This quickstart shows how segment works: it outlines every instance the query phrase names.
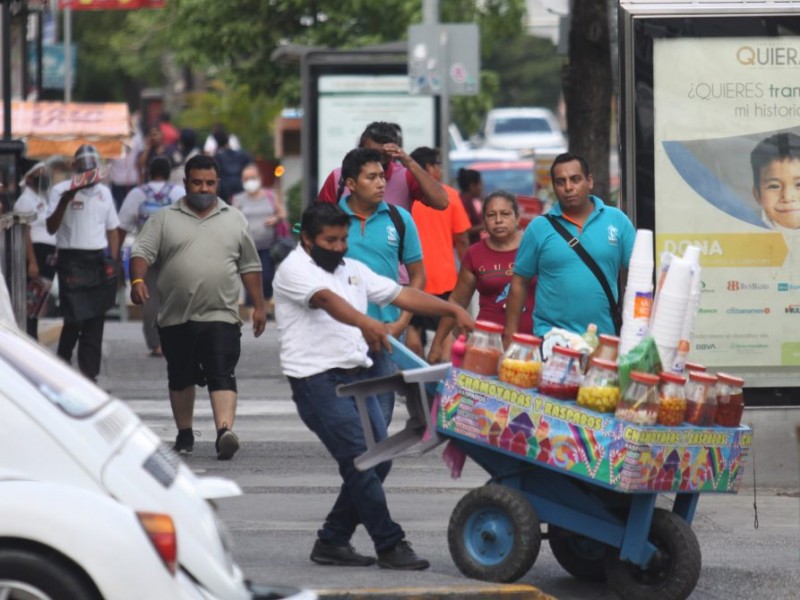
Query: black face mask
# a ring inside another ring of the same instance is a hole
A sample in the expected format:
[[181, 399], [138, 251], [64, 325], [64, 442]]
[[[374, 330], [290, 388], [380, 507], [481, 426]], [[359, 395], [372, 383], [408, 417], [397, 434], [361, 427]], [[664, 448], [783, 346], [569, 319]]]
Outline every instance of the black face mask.
[[342, 263], [345, 252], [336, 251], [323, 248], [313, 244], [310, 250], [310, 255], [316, 264], [329, 273], [333, 273], [340, 264]]
[[215, 204], [217, 199], [215, 194], [199, 193], [186, 193], [186, 202], [193, 208], [199, 211], [203, 211]]

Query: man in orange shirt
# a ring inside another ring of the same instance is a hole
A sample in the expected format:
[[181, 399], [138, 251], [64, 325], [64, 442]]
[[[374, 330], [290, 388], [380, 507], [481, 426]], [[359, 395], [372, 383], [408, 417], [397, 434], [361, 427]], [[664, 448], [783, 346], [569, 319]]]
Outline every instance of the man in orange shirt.
[[[442, 184], [449, 200], [448, 206], [443, 210], [432, 209], [421, 202], [414, 202], [410, 211], [417, 227], [422, 248], [426, 279], [424, 291], [446, 300], [456, 284], [458, 271], [455, 259], [454, 250], [460, 261], [469, 246], [468, 235], [471, 223], [460, 199], [458, 191], [448, 185]], [[420, 356], [424, 356], [424, 348], [426, 344], [426, 330], [436, 330], [438, 326], [438, 317], [414, 316], [407, 331], [406, 344], [409, 348]], [[409, 155], [437, 182], [442, 182], [442, 171], [439, 150], [427, 147], [419, 147]], [[446, 351], [449, 359], [449, 347]]]

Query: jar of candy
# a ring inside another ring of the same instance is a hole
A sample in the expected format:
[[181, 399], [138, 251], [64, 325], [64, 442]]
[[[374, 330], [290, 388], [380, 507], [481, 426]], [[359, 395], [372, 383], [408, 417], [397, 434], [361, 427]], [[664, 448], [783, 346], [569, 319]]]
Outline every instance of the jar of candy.
[[515, 333], [509, 346], [500, 361], [499, 368], [499, 380], [523, 388], [532, 388], [539, 385], [542, 366], [539, 349], [542, 340], [532, 335], [519, 333]]
[[630, 382], [622, 399], [618, 405], [615, 414], [615, 418], [640, 425], [653, 425], [657, 422], [658, 402], [657, 385], [660, 377], [652, 374], [636, 371], [632, 371], [630, 375]]
[[691, 424], [699, 426], [710, 426], [714, 424], [716, 410], [717, 406], [715, 392], [716, 376], [698, 371], [691, 371], [686, 386], [687, 411], [685, 417], [685, 421]]
[[601, 412], [613, 412], [618, 404], [620, 396], [620, 387], [616, 363], [595, 357], [590, 360], [589, 368], [578, 392], [577, 401], [579, 405]]
[[488, 376], [497, 376], [498, 362], [503, 353], [502, 337], [503, 331], [503, 326], [487, 321], [476, 321], [474, 329], [467, 340], [462, 364], [462, 368], [477, 374]]
[[717, 373], [716, 396], [717, 406], [715, 418], [715, 424], [728, 427], [737, 427], [740, 425], [744, 407], [743, 394], [744, 379], [723, 373]]
[[616, 361], [618, 356], [618, 350], [620, 341], [619, 337], [606, 334], [601, 334], [599, 337], [599, 345], [594, 355], [597, 358], [604, 359], [602, 360]]
[[550, 357], [543, 367], [539, 389], [541, 393], [558, 399], [569, 400], [574, 400], [577, 396], [582, 377], [580, 365], [582, 353], [578, 350], [558, 346], [554, 346]]
[[660, 379], [657, 420], [658, 424], [668, 426], [677, 426], [682, 424], [685, 415], [687, 403], [686, 404], [685, 387], [686, 379], [684, 376], [669, 372], [662, 372], [659, 377]]
[[706, 372], [707, 371], [706, 367], [698, 363], [690, 362], [686, 362], [684, 366], [684, 370], [687, 374], [692, 371]]

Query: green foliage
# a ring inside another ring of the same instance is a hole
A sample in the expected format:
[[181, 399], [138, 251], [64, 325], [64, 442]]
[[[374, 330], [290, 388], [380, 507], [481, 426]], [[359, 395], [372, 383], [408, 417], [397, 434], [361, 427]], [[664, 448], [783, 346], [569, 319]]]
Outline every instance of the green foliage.
[[501, 47], [496, 47], [485, 60], [484, 67], [498, 73], [500, 77], [499, 89], [494, 96], [495, 106], [543, 106], [555, 110], [561, 94], [561, 67], [565, 58], [556, 54], [556, 47], [548, 40], [524, 34], [517, 36]]
[[[275, 64], [270, 57], [278, 47], [287, 44], [336, 48], [347, 48], [405, 39], [408, 25], [421, 22], [422, 0], [264, 0], [170, 0], [162, 10], [120, 11], [80, 11], [73, 14], [75, 37], [80, 46], [75, 99], [91, 101], [125, 100], [136, 107], [141, 88], [163, 86], [168, 59], [211, 75], [220, 85], [207, 92], [190, 95], [187, 115], [176, 116], [178, 123], [205, 131], [215, 122], [221, 122], [238, 134], [249, 149], [269, 157], [272, 151], [269, 133], [278, 105], [298, 105], [300, 96], [298, 64]], [[560, 94], [560, 57], [556, 57], [550, 41], [533, 39], [524, 29], [525, 0], [440, 0], [441, 22], [478, 23], [481, 32], [482, 90], [478, 96], [453, 98], [452, 118], [467, 135], [478, 130], [485, 114], [492, 106], [533, 104], [554, 107]]]
[[[162, 85], [164, 77], [161, 67], [161, 56], [165, 47], [152, 27], [150, 36], [133, 39], [128, 30], [128, 20], [132, 17], [142, 19], [152, 18], [153, 14], [160, 11], [136, 11], [143, 15], [134, 15], [128, 11], [78, 11], [73, 13], [73, 40], [77, 46], [77, 65], [73, 98], [78, 101], [106, 102], [111, 101], [127, 101], [132, 104], [138, 103], [139, 90], [145, 87]], [[61, 98], [64, 92], [52, 90], [46, 97]]]
[[293, 227], [295, 223], [300, 222], [303, 210], [302, 193], [302, 182], [298, 181], [287, 190], [285, 195], [286, 201], [286, 208], [290, 225]]
[[244, 149], [253, 154], [272, 159], [274, 152], [274, 139], [272, 133], [274, 119], [281, 111], [282, 103], [263, 94], [254, 94], [246, 84], [234, 87], [215, 80], [208, 91], [187, 94], [187, 108], [181, 112], [177, 122], [183, 127], [190, 127], [202, 132], [208, 132], [214, 124], [221, 123], [230, 132], [236, 133]]
[[460, 131], [467, 137], [481, 129], [483, 119], [485, 114], [495, 106], [495, 99], [500, 92], [500, 78], [496, 72], [483, 70], [481, 74], [481, 90], [479, 94], [472, 96], [462, 96], [452, 98], [451, 107], [451, 120], [458, 125]]
[[[297, 103], [297, 65], [275, 65], [270, 58], [275, 49], [287, 43], [334, 48], [347, 48], [405, 39], [409, 24], [421, 22], [421, 1], [397, 0], [382, 0], [379, 4], [372, 0], [225, 0], [172, 0], [167, 6], [177, 26], [173, 28], [172, 44], [179, 58], [187, 64], [204, 67], [218, 66], [217, 76], [233, 84], [246, 83], [255, 93], [260, 91], [282, 98], [290, 103]], [[524, 34], [525, 0], [443, 0], [441, 4], [441, 22], [475, 22], [481, 27], [482, 51], [485, 57], [510, 37]]]

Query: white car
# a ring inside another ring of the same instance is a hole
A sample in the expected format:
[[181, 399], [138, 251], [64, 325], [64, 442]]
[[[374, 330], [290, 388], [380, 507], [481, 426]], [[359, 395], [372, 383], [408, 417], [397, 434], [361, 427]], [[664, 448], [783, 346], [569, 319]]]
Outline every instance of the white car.
[[526, 155], [539, 151], [558, 154], [567, 150], [567, 141], [555, 116], [549, 109], [537, 107], [522, 107], [520, 108], [498, 108], [489, 111], [483, 131], [483, 145], [488, 148], [514, 150]]
[[148, 599], [245, 600], [286, 598], [305, 600], [317, 598], [314, 592], [249, 585], [232, 556], [228, 536], [212, 504], [213, 499], [242, 494], [237, 484], [222, 478], [198, 478], [123, 402], [116, 400], [16, 329], [0, 322], [0, 598], [7, 600], [136, 600]]

